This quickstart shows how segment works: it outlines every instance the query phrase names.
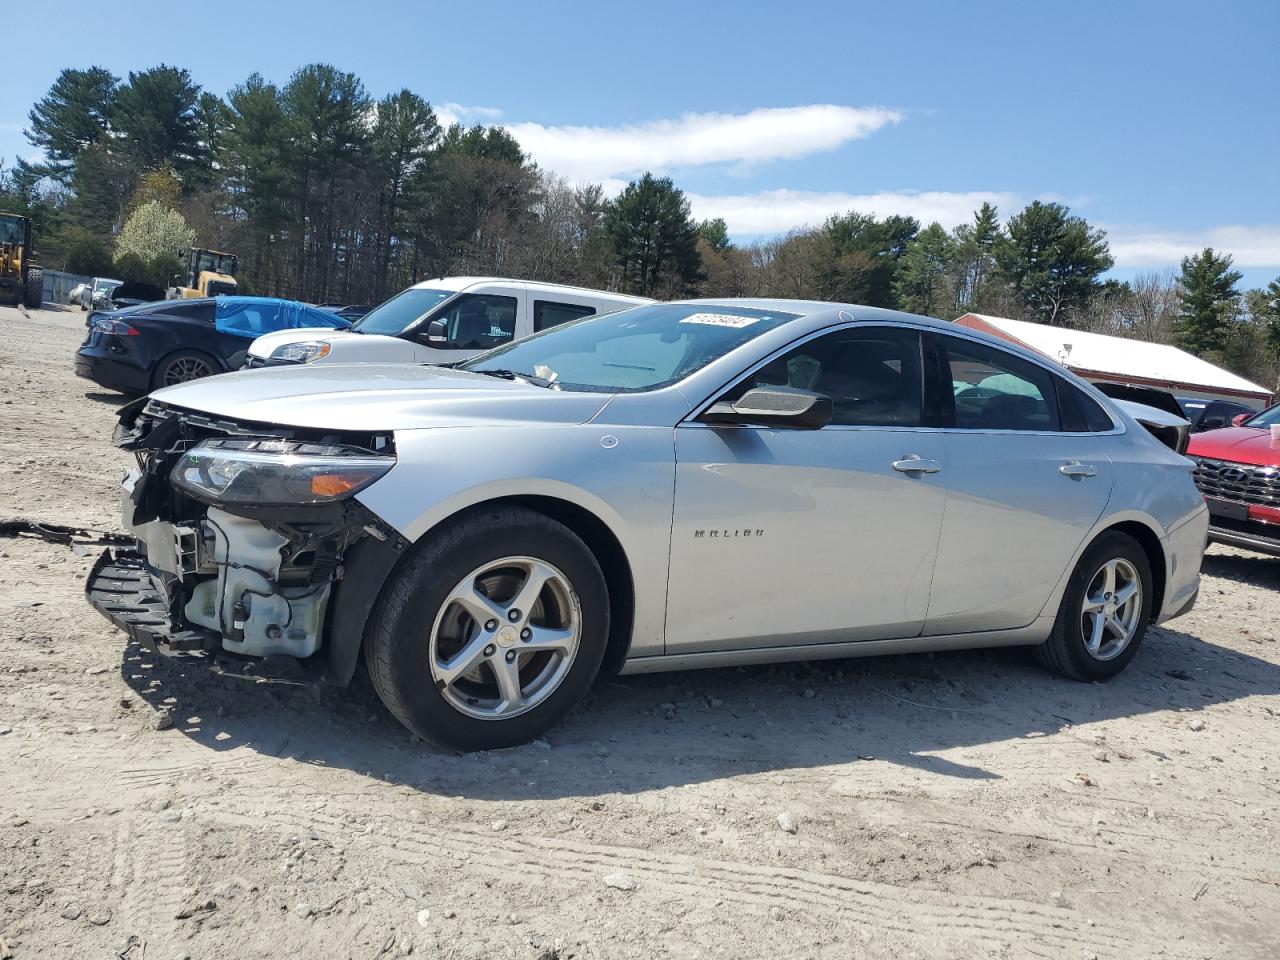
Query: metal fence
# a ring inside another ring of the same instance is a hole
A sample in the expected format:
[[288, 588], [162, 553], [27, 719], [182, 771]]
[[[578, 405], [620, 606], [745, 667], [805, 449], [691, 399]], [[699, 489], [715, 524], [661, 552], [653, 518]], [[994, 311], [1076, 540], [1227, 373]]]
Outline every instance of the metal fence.
[[68, 296], [73, 287], [81, 283], [90, 283], [94, 278], [61, 271], [51, 270], [46, 268], [43, 272], [43, 301], [62, 304], [69, 303]]

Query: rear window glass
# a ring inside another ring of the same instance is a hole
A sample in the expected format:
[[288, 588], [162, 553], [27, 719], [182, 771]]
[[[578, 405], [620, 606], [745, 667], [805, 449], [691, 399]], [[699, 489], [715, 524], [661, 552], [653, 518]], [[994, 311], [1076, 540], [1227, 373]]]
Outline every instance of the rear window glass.
[[535, 332], [551, 328], [581, 317], [593, 315], [597, 312], [594, 307], [551, 301], [535, 300], [533, 312], [533, 328]]
[[954, 426], [961, 429], [994, 430], [1055, 431], [1059, 428], [1053, 377], [1049, 372], [1021, 358], [989, 346], [952, 337], [942, 337], [951, 377], [954, 409]]

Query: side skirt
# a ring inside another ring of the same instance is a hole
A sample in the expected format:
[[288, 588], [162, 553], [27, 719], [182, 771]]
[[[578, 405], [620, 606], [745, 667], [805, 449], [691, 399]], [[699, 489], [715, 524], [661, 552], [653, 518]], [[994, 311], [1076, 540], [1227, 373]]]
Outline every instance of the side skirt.
[[830, 659], [853, 658], [909, 653], [1014, 646], [1038, 645], [1047, 639], [1052, 629], [1053, 619], [1041, 617], [1030, 625], [1020, 629], [888, 640], [877, 640], [770, 647], [631, 658], [624, 663], [619, 675], [650, 673], [705, 668]]

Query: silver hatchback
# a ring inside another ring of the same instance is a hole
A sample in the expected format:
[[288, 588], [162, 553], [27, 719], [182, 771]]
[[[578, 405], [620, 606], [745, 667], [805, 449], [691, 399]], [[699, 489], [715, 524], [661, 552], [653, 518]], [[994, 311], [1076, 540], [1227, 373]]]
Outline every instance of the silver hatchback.
[[1196, 597], [1208, 516], [1187, 459], [1165, 446], [1109, 399], [1047, 358], [951, 324], [883, 310], [808, 301], [720, 300], [656, 304], [568, 323], [452, 367], [331, 365], [240, 372], [165, 389], [123, 411], [117, 441], [139, 455], [140, 472], [126, 482], [125, 518], [139, 546], [103, 555], [89, 581], [89, 597], [102, 612], [152, 649], [265, 672], [277, 665], [344, 684], [362, 655], [385, 705], [414, 733], [461, 750], [505, 746], [535, 738], [572, 708], [601, 671], [632, 672], [971, 647], [1030, 645], [1048, 668], [1080, 680], [1105, 680], [1135, 657], [1147, 626], [1187, 611]]

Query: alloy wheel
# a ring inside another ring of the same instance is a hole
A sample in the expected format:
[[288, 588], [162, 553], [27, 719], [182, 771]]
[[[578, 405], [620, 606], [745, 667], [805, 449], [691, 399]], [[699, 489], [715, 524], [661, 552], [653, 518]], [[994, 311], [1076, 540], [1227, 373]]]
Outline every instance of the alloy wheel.
[[163, 381], [165, 386], [174, 385], [209, 376], [213, 373], [208, 363], [196, 357], [179, 357], [171, 362], [165, 370]]
[[429, 658], [432, 679], [448, 703], [465, 715], [486, 720], [508, 719], [531, 710], [550, 696], [568, 674], [578, 649], [583, 625], [579, 600], [569, 580], [557, 567], [532, 557], [508, 557], [485, 564], [462, 579], [448, 594], [430, 631]]
[[1142, 580], [1134, 564], [1124, 558], [1114, 558], [1104, 563], [1093, 575], [1086, 589], [1081, 611], [1081, 629], [1087, 653], [1097, 660], [1111, 660], [1123, 652], [1138, 631], [1143, 609]]

